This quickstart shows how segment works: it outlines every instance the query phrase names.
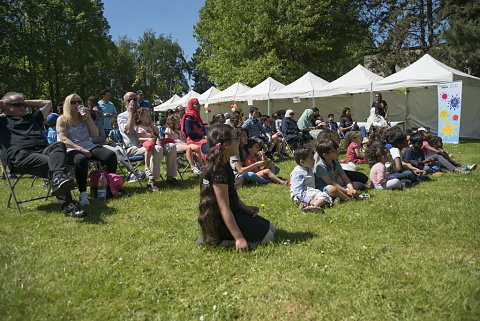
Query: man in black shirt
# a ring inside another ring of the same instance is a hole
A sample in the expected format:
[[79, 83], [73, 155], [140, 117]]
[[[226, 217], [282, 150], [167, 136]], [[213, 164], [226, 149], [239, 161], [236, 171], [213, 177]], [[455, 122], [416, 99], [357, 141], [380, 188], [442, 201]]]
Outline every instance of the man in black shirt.
[[[7, 162], [11, 172], [33, 175], [50, 179], [52, 188], [51, 194], [56, 197], [62, 205], [63, 212], [67, 215], [71, 215], [75, 217], [85, 217], [85, 212], [78, 209], [69, 192], [76, 186], [73, 178], [68, 174], [67, 165], [66, 147], [61, 141], [49, 145], [42, 131], [44, 129], [43, 124], [51, 108], [51, 101], [43, 100], [25, 100], [22, 94], [14, 92], [9, 92], [1, 100], [0, 105], [6, 117], [0, 117], [0, 147], [6, 154]], [[31, 114], [27, 114], [27, 106], [36, 110]]]

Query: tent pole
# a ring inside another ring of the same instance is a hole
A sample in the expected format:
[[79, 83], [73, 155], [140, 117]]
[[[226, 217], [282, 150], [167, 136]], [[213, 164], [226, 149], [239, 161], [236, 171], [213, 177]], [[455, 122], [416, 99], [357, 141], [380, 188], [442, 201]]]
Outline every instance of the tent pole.
[[371, 83], [370, 90], [370, 107], [372, 106], [373, 102], [373, 83]]
[[268, 96], [268, 106], [267, 110], [268, 108], [267, 115], [270, 116], [270, 100]]

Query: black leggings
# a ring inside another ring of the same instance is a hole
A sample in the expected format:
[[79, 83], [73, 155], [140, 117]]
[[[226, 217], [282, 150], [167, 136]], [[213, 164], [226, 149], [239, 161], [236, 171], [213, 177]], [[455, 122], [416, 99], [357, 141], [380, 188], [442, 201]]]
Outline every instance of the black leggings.
[[[68, 158], [70, 162], [73, 162], [75, 169], [75, 175], [78, 186], [79, 192], [85, 192], [87, 187], [86, 185], [88, 173], [88, 158], [80, 151], [76, 150], [72, 150], [67, 153]], [[117, 160], [115, 152], [99, 146], [98, 146], [89, 151], [92, 153], [92, 159], [100, 161], [106, 164], [107, 168], [107, 172], [112, 173], [116, 173], [117, 167]]]

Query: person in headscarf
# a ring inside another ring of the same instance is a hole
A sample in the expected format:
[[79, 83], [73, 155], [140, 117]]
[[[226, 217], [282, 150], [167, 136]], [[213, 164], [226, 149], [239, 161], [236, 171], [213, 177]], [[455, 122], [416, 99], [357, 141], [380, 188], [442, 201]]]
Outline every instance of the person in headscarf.
[[181, 123], [181, 130], [188, 144], [194, 144], [201, 147], [202, 157], [205, 162], [207, 149], [206, 141], [207, 143], [205, 129], [202, 120], [200, 116], [200, 104], [197, 98], [193, 98], [188, 101], [186, 113], [182, 118]]
[[308, 132], [312, 130], [317, 129], [317, 127], [311, 125], [311, 121], [314, 117], [314, 111], [311, 109], [306, 109], [303, 113], [302, 115], [297, 122], [298, 127], [304, 134], [308, 134]]
[[299, 146], [303, 146], [305, 142], [314, 139], [310, 135], [306, 135], [301, 131], [297, 125], [297, 123], [294, 119], [295, 114], [293, 110], [287, 110], [284, 117], [282, 121], [281, 130], [282, 128], [282, 133], [288, 145], [294, 150]]

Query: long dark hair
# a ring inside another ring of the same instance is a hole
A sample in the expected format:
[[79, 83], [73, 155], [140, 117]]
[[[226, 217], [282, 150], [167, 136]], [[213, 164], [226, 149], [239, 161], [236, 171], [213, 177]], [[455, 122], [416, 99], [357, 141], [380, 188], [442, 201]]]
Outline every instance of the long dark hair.
[[[350, 110], [350, 111], [352, 110], [348, 107], [346, 107], [342, 110], [341, 117], [342, 118], [347, 118], [346, 112], [348, 111], [346, 110]], [[350, 117], [348, 117], [351, 121], [352, 119], [351, 114]]]
[[200, 193], [199, 211], [198, 222], [201, 228], [203, 240], [205, 244], [212, 246], [216, 245], [220, 243], [219, 229], [222, 219], [213, 187], [212, 180], [216, 175], [220, 175], [229, 161], [228, 155], [225, 152], [224, 142], [230, 142], [234, 134], [233, 128], [225, 124], [215, 124], [208, 129], [207, 139], [208, 151], [206, 159], [206, 165], [204, 170]]

